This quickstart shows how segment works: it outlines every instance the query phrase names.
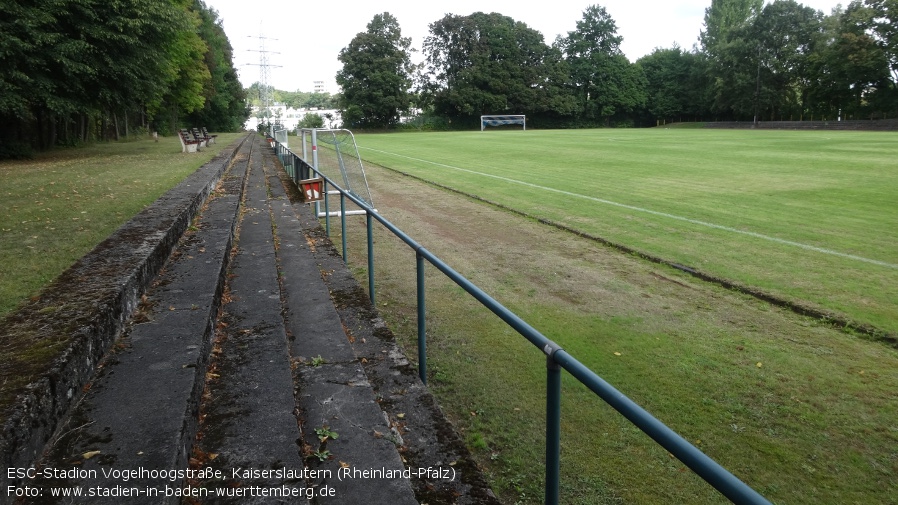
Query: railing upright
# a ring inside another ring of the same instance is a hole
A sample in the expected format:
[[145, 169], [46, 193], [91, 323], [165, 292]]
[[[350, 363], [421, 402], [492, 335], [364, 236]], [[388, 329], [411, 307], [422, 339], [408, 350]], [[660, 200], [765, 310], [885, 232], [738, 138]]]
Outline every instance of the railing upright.
[[346, 219], [345, 204], [346, 194], [341, 190], [340, 198], [341, 230], [342, 254], [343, 259], [345, 264], [348, 264], [347, 251], [346, 223]]
[[[331, 236], [330, 223], [329, 200], [329, 179], [325, 178], [322, 186], [324, 194], [325, 218], [325, 226], [326, 234], [329, 238]], [[317, 202], [316, 204], [316, 216], [318, 214]]]
[[418, 360], [419, 376], [423, 384], [427, 384], [426, 344], [426, 315], [424, 258], [420, 251], [416, 251], [416, 273], [417, 295], [417, 334]]
[[561, 398], [561, 366], [554, 360], [554, 350], [552, 354], [548, 354], [546, 358], [547, 378], [546, 413], [546, 464], [545, 505], [558, 505], [560, 493], [560, 446]]
[[373, 224], [373, 219], [370, 213], [366, 213], [367, 241], [368, 274], [369, 298], [372, 306], [376, 306], [375, 295], [374, 262], [374, 255]]

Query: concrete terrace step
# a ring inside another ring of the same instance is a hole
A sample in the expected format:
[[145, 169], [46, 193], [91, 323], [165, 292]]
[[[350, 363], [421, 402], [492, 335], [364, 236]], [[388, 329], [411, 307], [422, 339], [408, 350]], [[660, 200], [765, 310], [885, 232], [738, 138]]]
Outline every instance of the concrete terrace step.
[[[190, 494], [190, 503], [295, 503], [388, 504], [498, 503], [460, 439], [395, 343], [392, 335], [342, 261], [308, 206], [294, 202], [296, 196], [271, 149], [255, 135], [243, 143], [221, 184], [146, 295], [129, 332], [117, 342], [52, 441], [41, 465], [68, 473], [31, 481], [44, 495], [23, 503], [182, 503], [183, 495]], [[51, 498], [50, 488], [81, 490], [83, 497]], [[87, 496], [89, 491], [111, 494], [118, 496]]]
[[[195, 436], [198, 414], [197, 407], [203, 387], [211, 337], [218, 309], [252, 143], [248, 141], [242, 144], [235, 162], [225, 174], [221, 185], [195, 225], [196, 230], [185, 236], [150, 289], [142, 298], [142, 306], [128, 331], [101, 363], [98, 372], [60, 430], [44, 466], [51, 468], [78, 468], [85, 477], [37, 481], [41, 487], [65, 486], [73, 489], [94, 486], [110, 489], [120, 485], [154, 488], [161, 482], [157, 479], [139, 478], [124, 481], [117, 475], [106, 476], [103, 471], [137, 468], [173, 469], [186, 468]], [[65, 501], [73, 503], [120, 503], [121, 497], [84, 497]], [[135, 503], [160, 503], [158, 496], [128, 498]], [[86, 459], [85, 454], [97, 456]]]

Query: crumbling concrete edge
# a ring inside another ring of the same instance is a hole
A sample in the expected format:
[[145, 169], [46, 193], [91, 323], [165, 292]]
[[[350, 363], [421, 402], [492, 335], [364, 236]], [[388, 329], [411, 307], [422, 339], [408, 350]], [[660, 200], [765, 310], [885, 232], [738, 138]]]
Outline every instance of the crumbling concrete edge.
[[[0, 330], [29, 324], [28, 315], [59, 309], [68, 300], [81, 298], [86, 281], [97, 287], [88, 303], [76, 304], [85, 308], [76, 313], [66, 312], [58, 317], [58, 324], [40, 328], [40, 337], [68, 337], [66, 344], [49, 369], [29, 385], [3, 417], [5, 421], [0, 429], [0, 462], [8, 469], [29, 467], [37, 460], [59, 424], [96, 370], [96, 366], [122, 331], [135, 310], [142, 294], [155, 277], [230, 164], [248, 134], [236, 141], [122, 226], [62, 274], [36, 298], [0, 323]], [[15, 485], [24, 479], [10, 478], [10, 472], [2, 472], [0, 487]], [[68, 335], [59, 335], [75, 321], [75, 325]]]

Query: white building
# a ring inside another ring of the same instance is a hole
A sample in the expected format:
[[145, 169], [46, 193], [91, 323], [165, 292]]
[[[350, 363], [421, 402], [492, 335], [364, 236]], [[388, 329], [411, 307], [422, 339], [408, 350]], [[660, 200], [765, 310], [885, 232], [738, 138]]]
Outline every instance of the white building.
[[[271, 123], [279, 122], [288, 130], [292, 131], [296, 129], [299, 123], [306, 114], [315, 114], [323, 118], [324, 128], [339, 128], [343, 122], [339, 111], [334, 109], [319, 109], [315, 108], [301, 109], [295, 109], [282, 104], [274, 104], [269, 107], [270, 112], [268, 116]], [[258, 130], [259, 116], [259, 107], [253, 107], [250, 117], [243, 127], [248, 130]]]

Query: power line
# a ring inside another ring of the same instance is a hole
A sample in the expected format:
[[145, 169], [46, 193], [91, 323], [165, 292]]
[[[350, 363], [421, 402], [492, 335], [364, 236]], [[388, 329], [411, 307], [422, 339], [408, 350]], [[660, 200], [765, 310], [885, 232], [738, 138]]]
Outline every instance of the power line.
[[[259, 53], [259, 64], [247, 63], [246, 65], [258, 66], [260, 70], [260, 74], [258, 91], [262, 117], [267, 118], [271, 116], [270, 105], [271, 107], [272, 89], [270, 83], [271, 68], [280, 68], [282, 65], [274, 65], [269, 62], [269, 54], [281, 54], [278, 52], [266, 50], [266, 41], [270, 40], [277, 41], [277, 39], [266, 37], [261, 32], [258, 37], [259, 41], [259, 50], [249, 50], [250, 51]], [[251, 38], [257, 38], [252, 36], [247, 36]]]

